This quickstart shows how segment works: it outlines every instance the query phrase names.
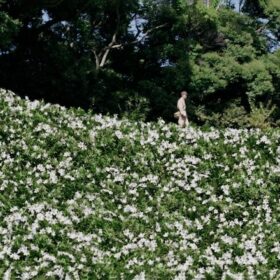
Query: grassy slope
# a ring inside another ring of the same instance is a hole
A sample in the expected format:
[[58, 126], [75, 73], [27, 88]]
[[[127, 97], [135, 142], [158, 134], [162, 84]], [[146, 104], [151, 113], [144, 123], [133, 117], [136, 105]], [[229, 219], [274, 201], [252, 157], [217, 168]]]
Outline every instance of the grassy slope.
[[241, 279], [242, 274], [246, 279], [273, 279], [280, 274], [280, 225], [279, 196], [280, 130], [274, 130], [264, 133], [258, 130], [237, 130], [229, 129], [222, 131], [211, 129], [207, 131], [191, 128], [183, 130], [172, 124], [158, 123], [133, 123], [99, 115], [88, 115], [80, 110], [67, 110], [62, 107], [19, 99], [10, 92], [0, 91], [0, 279], [3, 275], [10, 279], [46, 279]]

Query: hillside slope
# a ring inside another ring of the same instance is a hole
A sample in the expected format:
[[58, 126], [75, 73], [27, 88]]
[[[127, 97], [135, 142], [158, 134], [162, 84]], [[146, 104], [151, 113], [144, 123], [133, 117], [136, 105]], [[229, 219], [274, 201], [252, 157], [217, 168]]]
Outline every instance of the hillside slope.
[[59, 106], [19, 99], [13, 93], [0, 90], [0, 278], [10, 279], [164, 279], [276, 279], [280, 274], [280, 129], [264, 133], [259, 130], [241, 130], [229, 129], [222, 131], [211, 129], [204, 131], [192, 128], [180, 129], [175, 124], [166, 124], [160, 120], [156, 123], [134, 123], [114, 117], [87, 114], [81, 110], [68, 110]]

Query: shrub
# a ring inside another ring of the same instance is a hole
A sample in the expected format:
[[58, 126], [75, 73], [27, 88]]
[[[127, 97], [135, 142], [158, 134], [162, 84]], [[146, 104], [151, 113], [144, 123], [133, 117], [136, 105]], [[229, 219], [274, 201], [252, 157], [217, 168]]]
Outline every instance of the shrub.
[[87, 114], [82, 110], [70, 109], [37, 101], [23, 100], [10, 92], [0, 91], [0, 278], [9, 279], [155, 279], [275, 279], [279, 275], [280, 249], [279, 207], [280, 177], [280, 130], [242, 129], [190, 128], [180, 129], [176, 124], [167, 124], [162, 120], [152, 123], [137, 122], [100, 115]]

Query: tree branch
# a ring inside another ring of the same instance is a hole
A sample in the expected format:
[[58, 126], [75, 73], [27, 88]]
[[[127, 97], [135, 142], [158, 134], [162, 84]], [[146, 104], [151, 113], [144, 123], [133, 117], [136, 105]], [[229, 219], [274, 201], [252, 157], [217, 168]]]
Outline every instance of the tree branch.
[[[108, 59], [111, 50], [115, 49], [119, 49], [129, 45], [133, 45], [141, 42], [142, 41], [149, 35], [155, 31], [163, 28], [167, 26], [167, 23], [159, 25], [150, 29], [148, 29], [144, 34], [137, 24], [136, 25], [137, 32], [135, 36], [133, 41], [124, 43], [117, 43], [117, 37], [119, 30], [120, 21], [120, 17], [118, 7], [116, 12], [117, 16], [117, 19], [116, 28], [111, 40], [109, 44], [103, 48], [97, 53], [96, 49], [92, 49], [92, 53], [94, 54], [96, 65], [96, 70], [98, 70], [103, 67], [104, 67]], [[133, 15], [132, 20], [134, 17], [136, 21], [136, 15], [137, 14]]]
[[268, 21], [256, 30], [257, 33], [261, 33], [271, 22], [269, 19]]
[[112, 49], [116, 49], [121, 48], [128, 45], [133, 45], [138, 43], [142, 41], [150, 34], [156, 30], [160, 29], [167, 26], [167, 23], [160, 25], [155, 27], [148, 30], [142, 35], [141, 39], [139, 39], [140, 34], [141, 36], [141, 31], [138, 35], [136, 34], [135, 40], [134, 40], [130, 42], [121, 44], [117, 44], [111, 47]]
[[100, 60], [95, 50], [92, 50], [92, 54], [93, 52], [95, 59], [96, 69], [97, 71], [100, 67]]
[[239, 3], [239, 13], [240, 13], [244, 3], [244, 0], [240, 0]]
[[97, 70], [101, 68], [106, 64], [108, 56], [111, 50], [116, 43], [118, 31], [119, 31], [120, 19], [119, 6], [117, 6], [116, 11], [117, 20], [116, 24], [116, 28], [111, 40], [111, 41], [107, 46], [100, 50], [98, 54], [97, 54], [95, 50], [93, 50], [96, 62], [96, 68]]
[[116, 42], [117, 32], [117, 30], [114, 34], [110, 43], [102, 52], [101, 50], [101, 55], [103, 52], [102, 59], [100, 65], [101, 69], [104, 66], [107, 60], [107, 58], [109, 54], [109, 53], [113, 47]]
[[216, 10], [218, 11], [219, 10], [221, 5], [223, 1], [221, 0], [220, 0], [217, 5]]

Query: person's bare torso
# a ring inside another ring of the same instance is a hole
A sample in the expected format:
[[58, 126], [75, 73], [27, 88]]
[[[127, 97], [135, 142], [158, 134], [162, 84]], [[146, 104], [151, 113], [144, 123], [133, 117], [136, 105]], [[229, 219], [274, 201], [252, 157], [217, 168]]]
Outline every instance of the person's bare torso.
[[180, 112], [182, 115], [186, 115], [186, 105], [185, 100], [182, 96], [178, 101], [177, 103], [177, 107]]

